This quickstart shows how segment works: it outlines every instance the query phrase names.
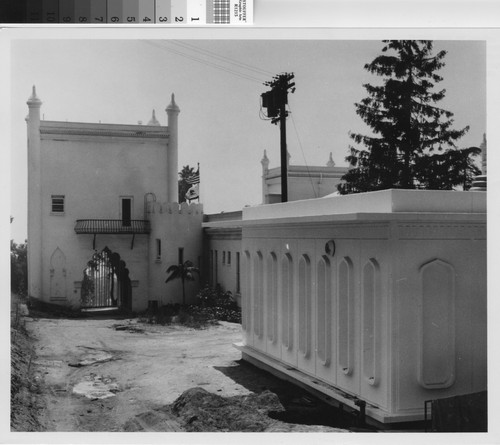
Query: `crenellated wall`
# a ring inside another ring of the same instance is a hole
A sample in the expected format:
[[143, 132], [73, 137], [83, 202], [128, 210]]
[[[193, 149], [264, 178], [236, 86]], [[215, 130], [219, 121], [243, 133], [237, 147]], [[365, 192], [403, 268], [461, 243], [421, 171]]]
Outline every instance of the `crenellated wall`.
[[186, 202], [181, 203], [173, 202], [166, 202], [162, 203], [154, 202], [147, 202], [147, 212], [150, 216], [153, 215], [166, 213], [170, 214], [189, 215], [195, 214], [197, 215], [203, 213], [203, 205], [195, 203], [189, 204]]

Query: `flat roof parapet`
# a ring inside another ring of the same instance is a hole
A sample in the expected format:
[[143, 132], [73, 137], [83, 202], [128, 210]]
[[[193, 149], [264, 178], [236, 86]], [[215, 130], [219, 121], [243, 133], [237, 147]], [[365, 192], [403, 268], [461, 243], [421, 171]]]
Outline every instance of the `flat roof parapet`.
[[486, 192], [417, 190], [390, 189], [386, 190], [348, 195], [328, 196], [321, 198], [249, 207], [243, 208], [243, 221], [299, 217], [313, 217], [335, 215], [344, 215], [365, 213], [378, 214], [396, 214], [401, 213], [420, 214], [486, 214]]

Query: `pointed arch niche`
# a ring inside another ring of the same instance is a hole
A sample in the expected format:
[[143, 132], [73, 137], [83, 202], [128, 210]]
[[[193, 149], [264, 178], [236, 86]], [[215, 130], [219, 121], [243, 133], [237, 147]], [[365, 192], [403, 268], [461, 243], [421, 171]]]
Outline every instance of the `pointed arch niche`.
[[293, 348], [294, 322], [293, 282], [293, 262], [290, 254], [286, 254], [283, 258], [281, 264], [281, 279], [282, 287], [281, 285], [282, 311], [283, 316], [282, 319], [282, 343], [285, 348], [289, 350]]
[[267, 296], [266, 300], [267, 306], [267, 339], [273, 343], [276, 343], [278, 336], [278, 269], [278, 264], [276, 254], [272, 252], [267, 256], [267, 288], [266, 286]]
[[338, 319], [338, 364], [341, 371], [347, 375], [351, 375], [353, 371], [354, 337], [354, 283], [353, 264], [349, 257], [344, 257], [340, 262], [338, 268], [338, 309], [337, 313]]
[[66, 266], [66, 256], [58, 246], [51, 255], [50, 262], [50, 301], [63, 301], [67, 300]]
[[263, 334], [264, 312], [263, 296], [264, 288], [263, 290], [264, 280], [263, 257], [260, 251], [254, 255], [254, 266], [253, 273], [254, 283], [253, 290], [254, 296], [253, 300], [254, 308], [254, 332], [260, 339]]
[[425, 388], [445, 388], [453, 385], [455, 378], [455, 361], [456, 357], [455, 342], [455, 274], [453, 266], [439, 259], [435, 259], [421, 266], [420, 271], [420, 286], [419, 343], [419, 384]]
[[317, 351], [318, 357], [324, 366], [329, 366], [331, 358], [332, 318], [331, 305], [332, 301], [331, 272], [331, 266], [328, 257], [322, 256], [318, 263], [317, 270]]
[[252, 329], [251, 322], [252, 322], [251, 311], [252, 306], [251, 301], [251, 269], [250, 252], [246, 250], [243, 256], [244, 265], [243, 270], [244, 270], [243, 281], [243, 293], [242, 304], [244, 308], [242, 312], [242, 328], [245, 332], [250, 333]]
[[312, 312], [312, 296], [311, 273], [311, 263], [309, 257], [303, 254], [299, 261], [299, 278], [298, 282], [299, 294], [299, 350], [304, 357], [309, 357], [311, 352], [311, 346]]
[[363, 357], [363, 371], [364, 377], [370, 385], [377, 385], [379, 380], [379, 370], [380, 352], [379, 348], [380, 328], [380, 268], [378, 262], [372, 258], [364, 265], [363, 272], [362, 293], [363, 345], [362, 351]]

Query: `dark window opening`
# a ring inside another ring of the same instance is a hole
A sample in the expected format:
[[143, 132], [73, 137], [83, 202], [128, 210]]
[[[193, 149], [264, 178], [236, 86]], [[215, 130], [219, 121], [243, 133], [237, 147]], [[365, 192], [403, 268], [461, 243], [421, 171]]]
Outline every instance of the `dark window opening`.
[[236, 252], [236, 292], [239, 293], [240, 293], [240, 252]]
[[131, 201], [133, 201], [129, 198], [122, 198], [122, 222], [123, 226], [131, 226], [131, 212], [132, 210], [131, 205]]
[[161, 239], [156, 239], [156, 255], [157, 259], [161, 259]]
[[214, 285], [216, 286], [218, 283], [218, 252], [219, 251], [215, 250], [214, 267]]
[[64, 201], [65, 197], [62, 195], [52, 195], [51, 200], [51, 209], [52, 213], [64, 213]]

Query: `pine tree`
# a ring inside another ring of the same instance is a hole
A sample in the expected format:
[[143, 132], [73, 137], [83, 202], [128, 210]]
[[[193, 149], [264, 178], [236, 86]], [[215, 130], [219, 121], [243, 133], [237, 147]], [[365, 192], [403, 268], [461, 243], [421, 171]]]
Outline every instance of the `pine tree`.
[[338, 187], [340, 194], [356, 193], [393, 188], [416, 189], [451, 189], [460, 185], [468, 189], [473, 176], [480, 173], [472, 158], [481, 151], [477, 146], [459, 150], [455, 143], [469, 130], [468, 126], [459, 130], [453, 130], [453, 114], [435, 105], [445, 97], [445, 89], [434, 91], [434, 86], [443, 80], [436, 72], [444, 66], [445, 50], [433, 55], [433, 41], [399, 40], [385, 41], [381, 54], [364, 67], [368, 71], [384, 79], [379, 85], [364, 84], [368, 97], [355, 104], [357, 113], [372, 130], [372, 135], [349, 133], [355, 143], [364, 145], [366, 149], [349, 146], [350, 154], [346, 158], [352, 168], [342, 177], [343, 181]]

